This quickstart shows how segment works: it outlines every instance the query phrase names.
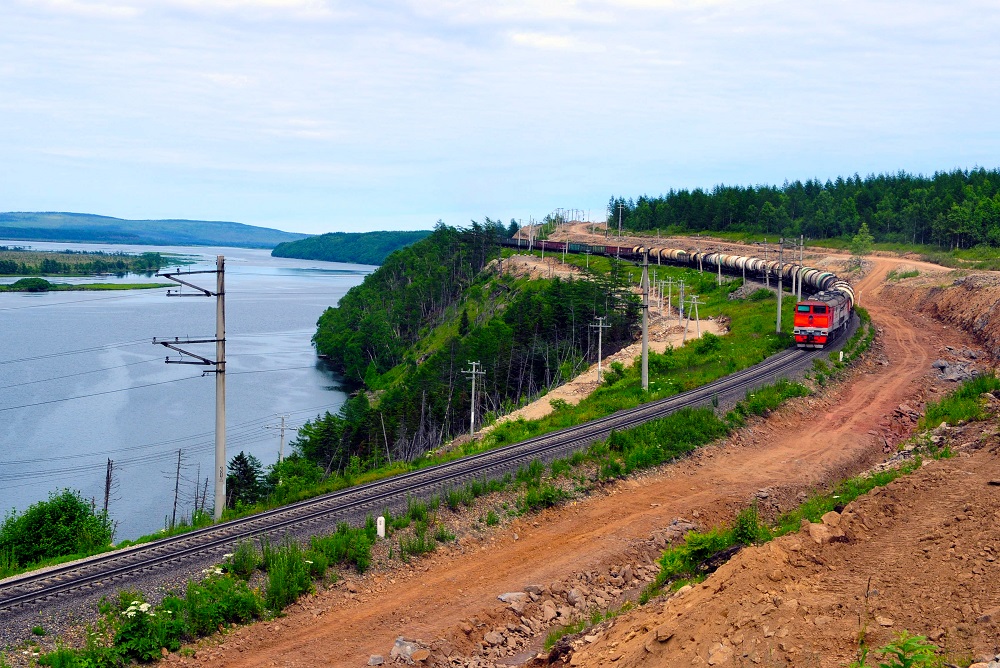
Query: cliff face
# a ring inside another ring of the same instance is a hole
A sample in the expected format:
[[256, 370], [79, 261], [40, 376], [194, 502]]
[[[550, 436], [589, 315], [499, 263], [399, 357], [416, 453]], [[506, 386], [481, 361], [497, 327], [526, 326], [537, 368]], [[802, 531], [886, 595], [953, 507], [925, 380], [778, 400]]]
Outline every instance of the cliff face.
[[948, 285], [921, 285], [907, 281], [885, 285], [882, 289], [882, 295], [901, 309], [914, 309], [961, 329], [973, 335], [994, 358], [1000, 358], [1000, 275], [986, 273], [955, 277]]

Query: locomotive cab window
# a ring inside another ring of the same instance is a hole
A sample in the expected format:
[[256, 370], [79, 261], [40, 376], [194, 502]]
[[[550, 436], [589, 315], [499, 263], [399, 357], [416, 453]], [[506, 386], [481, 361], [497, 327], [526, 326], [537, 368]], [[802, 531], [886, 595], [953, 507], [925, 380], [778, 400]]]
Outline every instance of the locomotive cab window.
[[827, 313], [827, 307], [824, 305], [818, 305], [814, 306], [814, 312], [818, 314], [823, 314]]
[[810, 306], [806, 304], [801, 304], [797, 306], [797, 311], [801, 313], [808, 313], [810, 310]]

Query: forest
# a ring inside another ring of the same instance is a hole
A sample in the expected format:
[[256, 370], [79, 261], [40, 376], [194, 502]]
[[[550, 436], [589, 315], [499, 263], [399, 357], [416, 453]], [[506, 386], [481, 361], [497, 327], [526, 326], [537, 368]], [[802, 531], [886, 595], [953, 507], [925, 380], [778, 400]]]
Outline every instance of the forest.
[[316, 347], [345, 378], [355, 392], [339, 414], [320, 416], [300, 429], [295, 449], [329, 473], [351, 467], [367, 470], [390, 460], [410, 460], [469, 429], [471, 386], [467, 372], [470, 359], [481, 363], [484, 374], [477, 382], [477, 413], [506, 412], [536, 394], [564, 382], [592, 363], [597, 341], [591, 326], [595, 316], [607, 316], [610, 327], [604, 334], [605, 354], [628, 341], [639, 315], [638, 299], [627, 291], [626, 278], [614, 272], [588, 280], [533, 280], [501, 272], [499, 239], [510, 233], [502, 224], [488, 220], [463, 230], [439, 224], [430, 236], [390, 256], [383, 265], [321, 316], [314, 339]]
[[364, 233], [348, 233], [340, 232], [323, 234], [295, 241], [279, 243], [272, 251], [271, 256], [278, 257], [319, 260], [335, 262], [380, 265], [391, 253], [428, 236], [431, 231], [376, 231]]
[[870, 175], [864, 178], [857, 175], [824, 182], [817, 180], [786, 182], [781, 186], [736, 186], [718, 185], [710, 190], [672, 190], [658, 197], [642, 196], [637, 199], [612, 197], [609, 202], [609, 225], [616, 228], [620, 214], [623, 228], [640, 231], [658, 230], [662, 233], [725, 232], [788, 236], [805, 235], [809, 239], [848, 238], [857, 232], [862, 222], [867, 224], [876, 242], [930, 244], [946, 249], [967, 248], [979, 245], [1000, 246], [1000, 170], [979, 168], [936, 173], [930, 177], [905, 173]]
[[40, 252], [28, 250], [18, 247], [0, 246], [0, 275], [27, 276], [47, 276], [60, 275], [77, 276], [99, 274], [151, 274], [159, 270], [163, 263], [161, 254], [157, 252], [148, 252], [137, 255], [122, 253], [111, 253], [100, 251], [80, 251]]

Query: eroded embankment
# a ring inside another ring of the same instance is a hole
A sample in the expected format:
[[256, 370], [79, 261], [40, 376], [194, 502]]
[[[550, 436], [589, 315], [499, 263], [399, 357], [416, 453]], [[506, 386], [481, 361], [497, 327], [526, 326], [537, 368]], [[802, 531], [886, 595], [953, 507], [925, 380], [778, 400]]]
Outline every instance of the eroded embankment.
[[900, 311], [917, 310], [945, 323], [963, 330], [975, 337], [992, 356], [1000, 358], [1000, 280], [1000, 276], [993, 274], [976, 274], [964, 276], [949, 275], [936, 285], [919, 285], [908, 281], [886, 284], [882, 290], [886, 300], [897, 305]]

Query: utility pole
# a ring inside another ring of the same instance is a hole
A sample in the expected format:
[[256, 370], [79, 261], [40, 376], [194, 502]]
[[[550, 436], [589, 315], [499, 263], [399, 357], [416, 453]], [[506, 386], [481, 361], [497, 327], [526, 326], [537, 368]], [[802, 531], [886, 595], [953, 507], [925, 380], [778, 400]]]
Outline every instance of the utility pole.
[[[178, 336], [171, 339], [153, 339], [153, 345], [161, 345], [181, 353], [181, 358], [176, 360], [166, 359], [166, 363], [204, 365], [209, 366], [214, 365], [216, 369], [203, 372], [216, 374], [215, 476], [215, 498], [214, 519], [220, 520], [226, 497], [226, 463], [225, 404], [226, 385], [225, 380], [225, 292], [224, 283], [225, 259], [220, 254], [217, 258], [217, 269], [187, 272], [159, 273], [157, 277], [163, 277], [193, 289], [199, 292], [184, 294], [179, 290], [168, 290], [167, 297], [177, 296], [216, 297], [216, 334], [214, 339], [182, 339]], [[215, 274], [217, 279], [215, 293], [177, 277], [195, 274]], [[185, 350], [179, 346], [200, 343], [216, 343], [216, 356], [215, 361]], [[197, 361], [185, 360], [184, 356], [193, 358]]]
[[700, 319], [698, 313], [698, 305], [701, 304], [697, 295], [692, 295], [689, 300], [688, 317], [685, 322], [682, 343], [686, 342], [686, 339], [692, 315], [693, 313], [696, 323], [696, 328], [699, 339], [701, 335], [700, 328]]
[[173, 512], [170, 525], [170, 529], [173, 530], [176, 520], [176, 516], [179, 491], [179, 483], [181, 463], [181, 456], [182, 452], [179, 448], [178, 452], [178, 456], [175, 483], [175, 492], [173, 508]]
[[669, 314], [671, 307], [672, 290], [673, 280], [671, 276], [666, 279], [667, 287], [667, 309], [666, 314]]
[[[799, 260], [800, 272], [804, 263], [804, 235], [800, 234], [799, 255]], [[802, 276], [800, 275], [798, 283], [798, 289], [797, 300], [802, 302]]]
[[679, 289], [678, 312], [678, 325], [680, 326], [683, 324], [682, 319], [683, 319], [684, 303], [684, 291], [685, 283], [682, 279], [679, 282]]
[[784, 240], [782, 237], [779, 242], [779, 256], [778, 265], [777, 288], [777, 308], [776, 329], [776, 333], [781, 334], [782, 303], [782, 295], [783, 291], [782, 284], [783, 262], [783, 254]]
[[622, 216], [623, 204], [620, 203], [618, 206], [619, 210], [619, 237], [619, 243], [622, 238]]
[[642, 336], [641, 359], [641, 382], [643, 391], [648, 391], [648, 332], [649, 288], [649, 281], [648, 262], [649, 248], [643, 250], [642, 289]]
[[103, 514], [107, 517], [113, 477], [113, 461], [109, 458], [107, 462], [106, 476], [103, 509]]
[[769, 278], [770, 273], [769, 268], [767, 264], [768, 260], [767, 257], [768, 249], [766, 237], [764, 239], [764, 257], [765, 263], [764, 267], [765, 277], [766, 286], [768, 290], [770, 289]]
[[592, 323], [588, 326], [592, 328], [597, 328], [598, 332], [598, 379], [598, 384], [600, 384], [602, 376], [602, 337], [603, 329], [611, 327], [610, 325], [605, 323], [606, 316], [602, 316], [596, 317], [597, 323]]
[[474, 430], [475, 421], [476, 399], [476, 376], [485, 376], [485, 371], [479, 369], [481, 362], [477, 361], [468, 361], [472, 368], [461, 372], [471, 377], [472, 388], [471, 393], [471, 406], [470, 429], [470, 437], [474, 437], [475, 429]]
[[283, 459], [283, 452], [285, 441], [285, 432], [286, 428], [296, 428], [296, 425], [286, 425], [286, 420], [291, 416], [285, 415], [277, 415], [280, 419], [280, 425], [265, 425], [264, 429], [278, 429], [280, 434], [278, 463], [280, 463]]

